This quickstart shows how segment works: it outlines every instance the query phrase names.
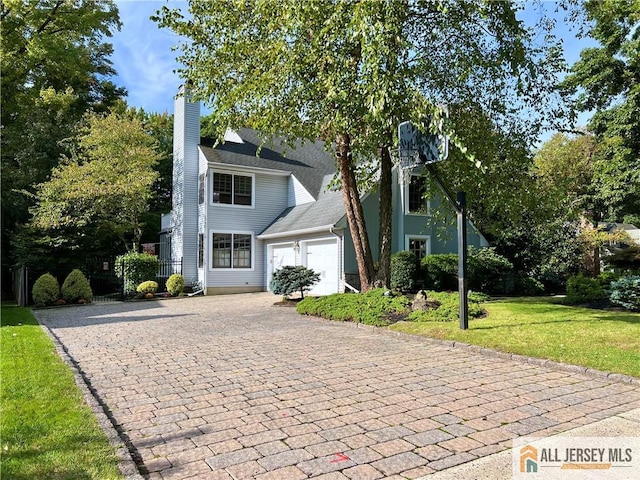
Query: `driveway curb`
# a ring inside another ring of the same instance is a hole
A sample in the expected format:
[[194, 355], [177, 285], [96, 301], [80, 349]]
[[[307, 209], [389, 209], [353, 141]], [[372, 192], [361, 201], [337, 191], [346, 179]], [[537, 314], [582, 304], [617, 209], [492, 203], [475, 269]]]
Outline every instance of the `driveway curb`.
[[115, 426], [109, 413], [109, 409], [99, 398], [96, 392], [93, 390], [89, 381], [80, 369], [77, 363], [68, 353], [66, 348], [48, 326], [44, 324], [36, 317], [41, 327], [45, 333], [52, 341], [59, 356], [68, 366], [72, 370], [76, 384], [79, 388], [85, 401], [92, 410], [97, 419], [99, 425], [107, 437], [110, 444], [116, 448], [116, 455], [118, 459], [118, 468], [126, 480], [144, 480], [144, 477], [140, 474], [137, 466], [130, 453], [130, 448], [123, 439], [122, 435]]
[[[640, 386], [640, 378], [635, 377], [628, 375], [603, 371], [587, 367], [571, 364], [567, 364], [551, 360], [504, 352], [488, 348], [457, 341], [433, 339], [434, 338], [402, 332], [398, 332], [391, 330], [386, 327], [381, 327], [352, 322], [340, 322], [355, 328], [366, 329], [376, 333], [400, 337], [406, 336], [407, 338], [420, 339], [428, 343], [453, 348], [462, 349], [490, 357], [512, 360], [522, 363], [526, 363], [554, 370], [580, 374], [592, 377], [610, 380], [615, 382]], [[335, 323], [336, 321], [323, 318], [311, 315], [303, 315], [304, 317], [315, 319], [322, 322], [330, 322]]]

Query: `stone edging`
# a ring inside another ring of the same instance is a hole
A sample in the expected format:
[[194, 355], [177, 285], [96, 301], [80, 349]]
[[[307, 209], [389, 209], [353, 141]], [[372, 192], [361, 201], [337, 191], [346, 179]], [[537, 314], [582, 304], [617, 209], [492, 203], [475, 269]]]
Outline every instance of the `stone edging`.
[[621, 383], [631, 384], [636, 386], [640, 386], [640, 378], [635, 377], [628, 375], [603, 371], [583, 366], [562, 363], [551, 360], [504, 352], [488, 348], [456, 341], [435, 339], [403, 332], [398, 332], [382, 327], [360, 324], [353, 324], [358, 328], [366, 328], [378, 333], [400, 337], [404, 336], [415, 339], [420, 339], [429, 343], [454, 348], [461, 348], [471, 352], [490, 357], [508, 359], [524, 363], [536, 365], [554, 370], [580, 374]]
[[108, 409], [104, 403], [99, 398], [97, 394], [92, 388], [89, 381], [79, 368], [77, 362], [69, 355], [67, 350], [50, 328], [36, 317], [38, 322], [45, 333], [52, 341], [59, 356], [71, 370], [73, 373], [76, 385], [79, 387], [85, 401], [91, 408], [97, 420], [100, 427], [107, 437], [110, 444], [116, 448], [116, 455], [118, 459], [118, 468], [126, 480], [143, 480], [144, 477], [140, 474], [136, 464], [127, 445], [119, 433], [112, 418], [108, 413]]
[[563, 363], [550, 360], [503, 352], [488, 348], [456, 341], [448, 340], [441, 340], [409, 333], [390, 330], [386, 327], [381, 327], [346, 321], [341, 322], [327, 319], [312, 315], [307, 315], [297, 314], [309, 318], [315, 319], [319, 321], [347, 325], [353, 328], [366, 329], [378, 334], [418, 339], [427, 343], [453, 348], [459, 348], [486, 356], [513, 360], [522, 363], [526, 363], [547, 368], [554, 370], [581, 374], [596, 378], [604, 379], [620, 383], [631, 384], [636, 386], [640, 386], [640, 378], [635, 377], [628, 375], [603, 371], [587, 367], [576, 365]]

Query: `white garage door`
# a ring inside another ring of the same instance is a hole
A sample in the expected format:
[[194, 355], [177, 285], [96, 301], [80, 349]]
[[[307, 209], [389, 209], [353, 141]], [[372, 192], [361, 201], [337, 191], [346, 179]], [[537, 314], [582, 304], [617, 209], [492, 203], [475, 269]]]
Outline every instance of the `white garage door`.
[[325, 240], [321, 241], [308, 242], [306, 245], [306, 253], [307, 267], [321, 274], [320, 282], [309, 292], [314, 295], [325, 295], [338, 292], [338, 253], [337, 242], [334, 240]]
[[292, 244], [271, 246], [271, 256], [269, 268], [269, 275], [267, 281], [267, 287], [271, 280], [271, 276], [273, 272], [287, 265], [294, 266], [295, 264], [295, 253], [293, 247]]

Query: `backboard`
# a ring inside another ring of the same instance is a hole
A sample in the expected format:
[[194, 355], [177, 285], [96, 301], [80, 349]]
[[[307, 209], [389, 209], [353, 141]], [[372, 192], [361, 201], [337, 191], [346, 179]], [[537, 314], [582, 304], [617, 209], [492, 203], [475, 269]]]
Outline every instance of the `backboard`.
[[441, 133], [435, 134], [420, 131], [411, 121], [405, 121], [400, 124], [398, 128], [399, 146], [399, 155], [401, 168], [409, 168], [423, 164], [435, 163], [446, 159], [448, 155], [448, 138]]

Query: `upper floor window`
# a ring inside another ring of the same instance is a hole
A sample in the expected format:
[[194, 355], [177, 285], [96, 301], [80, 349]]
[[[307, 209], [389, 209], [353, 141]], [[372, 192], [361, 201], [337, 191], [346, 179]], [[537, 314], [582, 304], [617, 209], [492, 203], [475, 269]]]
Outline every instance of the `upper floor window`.
[[213, 195], [212, 199], [213, 203], [247, 206], [253, 206], [253, 176], [245, 175], [213, 172]]
[[426, 177], [422, 176], [412, 175], [409, 183], [407, 187], [407, 213], [422, 214], [428, 213], [428, 204], [425, 198], [426, 190]]

